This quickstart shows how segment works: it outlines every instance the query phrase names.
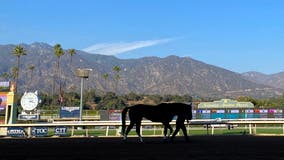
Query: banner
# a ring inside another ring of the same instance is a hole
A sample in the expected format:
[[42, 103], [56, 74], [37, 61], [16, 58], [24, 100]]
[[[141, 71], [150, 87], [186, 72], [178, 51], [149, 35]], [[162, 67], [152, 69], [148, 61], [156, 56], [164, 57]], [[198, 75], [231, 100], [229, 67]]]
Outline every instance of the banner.
[[25, 132], [24, 128], [22, 127], [8, 127], [7, 132], [7, 136], [14, 137], [24, 137], [26, 135]]
[[58, 126], [54, 128], [54, 135], [59, 136], [67, 136], [67, 127], [65, 126]]
[[39, 120], [40, 119], [40, 115], [38, 114], [19, 114], [18, 116], [18, 120]]
[[205, 114], [210, 114], [212, 112], [209, 110], [202, 110], [202, 113]]
[[230, 113], [239, 113], [239, 110], [230, 110]]
[[114, 121], [121, 121], [121, 112], [123, 111], [119, 110], [109, 110], [109, 120]]
[[224, 114], [225, 112], [225, 110], [216, 110], [216, 113], [219, 113]]
[[36, 137], [44, 137], [48, 135], [48, 127], [33, 127], [32, 126], [30, 135]]
[[59, 111], [60, 118], [79, 118], [80, 116], [80, 107], [66, 107], [64, 106], [60, 108], [60, 113]]

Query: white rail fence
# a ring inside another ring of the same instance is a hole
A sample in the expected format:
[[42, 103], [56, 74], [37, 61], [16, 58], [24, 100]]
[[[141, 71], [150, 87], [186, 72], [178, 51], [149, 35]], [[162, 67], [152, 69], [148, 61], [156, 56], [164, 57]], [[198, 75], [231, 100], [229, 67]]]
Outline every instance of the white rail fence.
[[[106, 129], [105, 136], [109, 136], [109, 131], [115, 129], [116, 131], [116, 136], [120, 136], [119, 134], [121, 127], [121, 121], [57, 121], [59, 122], [47, 123], [36, 123], [14, 124], [0, 124], [0, 135], [3, 137], [7, 137], [9, 128], [23, 128], [25, 131], [25, 137], [32, 138], [31, 131], [33, 128], [40, 127], [46, 128], [65, 127], [71, 129], [71, 136], [77, 136], [73, 134], [75, 130], [82, 130], [85, 132], [85, 136], [89, 136], [89, 128], [96, 128], [102, 127]], [[204, 127], [208, 135], [214, 135], [216, 128], [221, 127], [230, 127], [236, 125], [242, 125], [249, 129], [249, 134], [257, 134], [257, 126], [266, 125], [280, 125], [282, 128], [282, 135], [284, 135], [284, 119], [278, 119], [272, 118], [274, 119], [237, 119], [233, 120], [219, 119], [211, 120], [213, 119], [203, 120], [192, 120], [188, 123], [184, 123], [187, 125], [187, 129], [190, 130], [194, 128], [194, 126], [200, 126]], [[156, 128], [161, 131], [163, 127], [161, 123], [148, 121], [143, 119], [141, 126], [141, 131], [143, 134], [143, 128], [146, 126], [151, 126], [155, 133]], [[175, 121], [171, 121], [171, 125], [175, 125]], [[129, 121], [126, 121], [126, 125], [129, 125]]]

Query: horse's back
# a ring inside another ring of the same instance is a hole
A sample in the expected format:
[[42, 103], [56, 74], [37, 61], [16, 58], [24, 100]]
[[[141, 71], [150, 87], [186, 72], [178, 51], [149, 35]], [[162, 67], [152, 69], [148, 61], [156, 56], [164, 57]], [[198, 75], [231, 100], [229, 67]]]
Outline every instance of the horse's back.
[[145, 118], [154, 122], [158, 122], [171, 121], [171, 120], [173, 117], [173, 116], [170, 111], [169, 113], [168, 111], [165, 107], [158, 105], [154, 106], [150, 105], [146, 105], [141, 104], [133, 106], [132, 106], [129, 112], [129, 118], [132, 119], [138, 119]]

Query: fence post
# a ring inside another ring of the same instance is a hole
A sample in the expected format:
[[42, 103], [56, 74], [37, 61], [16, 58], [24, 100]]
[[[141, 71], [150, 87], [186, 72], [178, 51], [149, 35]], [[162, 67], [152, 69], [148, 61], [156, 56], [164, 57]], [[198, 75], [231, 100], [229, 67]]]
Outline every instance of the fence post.
[[74, 128], [76, 127], [72, 126], [71, 132], [71, 136], [74, 136]]
[[254, 130], [253, 131], [255, 135], [256, 133], [256, 124], [254, 124]]
[[88, 131], [88, 127], [85, 126], [86, 137], [89, 137]]
[[28, 138], [32, 138], [31, 133], [31, 127], [27, 127], [27, 136]]
[[212, 128], [211, 135], [214, 135], [214, 125], [211, 125], [211, 130]]
[[109, 126], [107, 126], [106, 131], [106, 136], [108, 136], [109, 132]]

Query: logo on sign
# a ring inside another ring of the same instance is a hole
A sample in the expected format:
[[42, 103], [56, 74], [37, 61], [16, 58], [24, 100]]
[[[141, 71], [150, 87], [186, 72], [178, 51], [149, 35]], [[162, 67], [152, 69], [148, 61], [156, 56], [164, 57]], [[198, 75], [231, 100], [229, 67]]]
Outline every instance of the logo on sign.
[[26, 135], [25, 132], [24, 128], [22, 127], [8, 127], [7, 131], [7, 135], [13, 137], [24, 137]]
[[39, 120], [39, 114], [29, 114], [31, 115], [23, 114], [19, 114], [18, 119], [21, 120]]
[[31, 135], [37, 137], [47, 136], [48, 134], [48, 127], [32, 127], [31, 130]]
[[54, 130], [54, 134], [58, 136], [66, 136], [67, 134], [67, 127], [63, 126], [57, 126], [59, 127], [55, 127]]

